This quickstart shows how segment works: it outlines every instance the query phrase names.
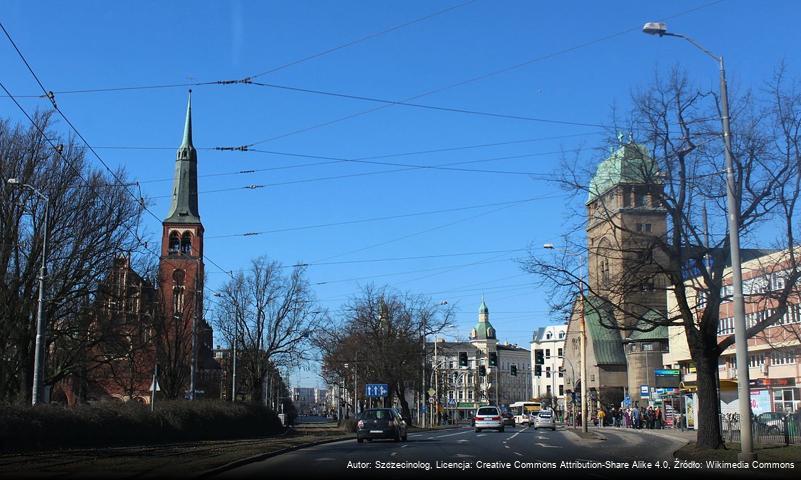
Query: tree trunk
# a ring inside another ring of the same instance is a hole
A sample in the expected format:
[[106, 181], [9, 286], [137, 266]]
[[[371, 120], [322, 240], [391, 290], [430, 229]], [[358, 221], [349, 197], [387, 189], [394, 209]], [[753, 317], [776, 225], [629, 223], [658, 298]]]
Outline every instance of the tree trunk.
[[397, 389], [397, 393], [401, 407], [401, 414], [404, 419], [411, 425], [412, 421], [412, 417], [408, 402], [405, 396], [405, 388], [402, 382], [400, 382]]
[[718, 416], [718, 403], [717, 382], [718, 356], [711, 354], [699, 355], [696, 360], [698, 405], [696, 407], [698, 412], [697, 439], [697, 447], [707, 449], [718, 449], [724, 446], [720, 428], [720, 424]]

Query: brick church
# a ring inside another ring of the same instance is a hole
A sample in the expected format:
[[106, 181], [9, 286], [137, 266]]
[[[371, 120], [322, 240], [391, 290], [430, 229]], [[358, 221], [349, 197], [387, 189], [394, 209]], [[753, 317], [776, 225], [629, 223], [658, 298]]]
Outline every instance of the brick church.
[[154, 376], [158, 378], [158, 398], [219, 398], [221, 370], [212, 353], [213, 330], [203, 316], [204, 282], [203, 243], [204, 228], [199, 215], [197, 177], [197, 151], [193, 145], [191, 99], [190, 91], [182, 142], [177, 152], [170, 209], [162, 223], [162, 238], [157, 276], [154, 281], [143, 278], [132, 268], [129, 258], [121, 257], [111, 266], [107, 275], [99, 284], [96, 297], [86, 321], [88, 342], [85, 351], [85, 369], [67, 378], [53, 389], [52, 400], [73, 405], [77, 403], [112, 400], [150, 402]]

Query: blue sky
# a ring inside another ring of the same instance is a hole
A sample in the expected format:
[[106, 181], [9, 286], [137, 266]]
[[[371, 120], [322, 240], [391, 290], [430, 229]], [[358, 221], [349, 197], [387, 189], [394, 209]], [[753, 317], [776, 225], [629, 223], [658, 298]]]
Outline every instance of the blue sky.
[[[194, 141], [199, 150], [200, 212], [206, 230], [207, 288], [216, 289], [226, 277], [209, 260], [230, 271], [245, 268], [252, 257], [264, 255], [287, 264], [312, 263], [307, 273], [322, 304], [334, 312], [363, 285], [374, 282], [458, 305], [455, 334], [466, 336], [474, 323], [483, 292], [500, 339], [527, 346], [533, 329], [551, 323], [544, 294], [513, 260], [528, 246], [558, 241], [571, 212], [562, 190], [543, 179], [558, 172], [561, 153], [585, 148], [582, 159], [589, 167], [602, 159], [592, 150], [603, 145], [607, 133], [597, 127], [492, 117], [401, 106], [393, 106], [329, 123], [380, 106], [376, 103], [289, 90], [277, 86], [397, 100], [435, 91], [412, 101], [422, 104], [586, 124], [608, 124], [612, 104], [626, 112], [631, 91], [647, 84], [655, 74], [680, 64], [700, 86], [717, 91], [717, 66], [682, 40], [645, 36], [639, 31], [644, 21], [666, 20], [671, 30], [688, 35], [725, 58], [732, 89], [758, 88], [782, 59], [796, 78], [801, 67], [797, 19], [801, 17], [801, 4], [789, 0], [754, 3], [743, 0], [705, 1], [477, 1], [115, 2], [7, 1], [3, 3], [0, 19], [49, 91], [206, 82], [253, 76], [454, 6], [458, 8], [257, 77], [272, 86], [214, 85], [193, 87]], [[60, 107], [110, 166], [123, 165], [152, 200], [151, 209], [163, 218], [167, 212], [175, 151], [181, 139], [187, 87], [56, 95]], [[38, 95], [37, 85], [4, 38], [0, 43], [0, 80], [15, 96]], [[455, 167], [480, 171], [441, 170], [332, 160], [369, 158], [377, 162], [426, 166], [468, 162]], [[258, 143], [255, 148], [276, 153], [210, 151], [201, 148]], [[436, 211], [429, 214], [316, 228], [299, 227]], [[319, 382], [313, 372], [295, 372], [292, 381], [311, 386]], [[23, 118], [8, 99], [0, 99], [3, 117]], [[20, 98], [28, 111], [49, 106], [43, 99]], [[149, 217], [145, 228], [157, 242], [160, 224]], [[55, 128], [67, 135], [68, 127], [61, 121]], [[313, 263], [380, 260], [322, 265]], [[397, 155], [439, 149], [447, 151]]]

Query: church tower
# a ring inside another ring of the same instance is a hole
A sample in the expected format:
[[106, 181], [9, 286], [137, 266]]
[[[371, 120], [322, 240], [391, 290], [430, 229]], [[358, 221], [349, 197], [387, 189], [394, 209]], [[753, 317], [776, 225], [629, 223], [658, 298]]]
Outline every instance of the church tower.
[[495, 330], [489, 320], [489, 313], [488, 308], [482, 295], [482, 299], [479, 308], [478, 322], [471, 332], [470, 337], [470, 342], [483, 352], [483, 356], [487, 356], [491, 352], [496, 352], [497, 339]]
[[184, 365], [192, 372], [187, 376], [190, 395], [199, 387], [196, 383], [199, 379], [198, 371], [206, 367], [211, 354], [212, 334], [211, 328], [203, 318], [203, 291], [204, 285], [203, 238], [204, 228], [201, 222], [198, 207], [197, 166], [197, 151], [193, 145], [192, 130], [191, 89], [190, 90], [182, 142], [177, 152], [170, 210], [162, 224], [163, 228], [159, 273], [160, 292], [165, 317], [170, 328], [171, 362]]
[[589, 284], [592, 292], [603, 300], [597, 305], [608, 303], [622, 307], [606, 312], [592, 312], [588, 315], [599, 322], [594, 328], [591, 320], [588, 326], [591, 336], [608, 337], [618, 332], [603, 329], [603, 325], [615, 324], [628, 329], [620, 330], [621, 351], [625, 356], [628, 394], [638, 400], [640, 385], [655, 385], [654, 370], [662, 367], [662, 351], [667, 343], [667, 326], [656, 327], [645, 319], [657, 320], [664, 317], [666, 310], [665, 280], [652, 262], [660, 260], [654, 243], [666, 234], [666, 211], [660, 203], [664, 187], [656, 164], [649, 156], [646, 148], [631, 141], [624, 143], [620, 134], [620, 145], [599, 165], [590, 185], [587, 206], [588, 221], [587, 226]]

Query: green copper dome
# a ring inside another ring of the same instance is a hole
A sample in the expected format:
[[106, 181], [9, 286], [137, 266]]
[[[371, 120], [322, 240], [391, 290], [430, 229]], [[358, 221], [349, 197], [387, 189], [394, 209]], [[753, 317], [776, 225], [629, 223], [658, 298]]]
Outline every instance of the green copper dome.
[[645, 146], [630, 142], [622, 145], [606, 159], [598, 165], [597, 170], [590, 183], [589, 189], [588, 204], [616, 185], [621, 184], [637, 184], [660, 183], [657, 167], [655, 163], [648, 154]]
[[482, 296], [482, 300], [479, 309], [479, 317], [478, 322], [471, 332], [471, 340], [479, 340], [496, 339], [496, 331], [489, 321], [489, 313], [488, 308]]
[[197, 224], [201, 223], [198, 211], [197, 170], [197, 152], [192, 143], [191, 89], [186, 112], [185, 124], [182, 143], [178, 150], [176, 158], [171, 205], [165, 223], [182, 223]]

